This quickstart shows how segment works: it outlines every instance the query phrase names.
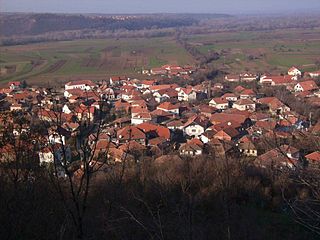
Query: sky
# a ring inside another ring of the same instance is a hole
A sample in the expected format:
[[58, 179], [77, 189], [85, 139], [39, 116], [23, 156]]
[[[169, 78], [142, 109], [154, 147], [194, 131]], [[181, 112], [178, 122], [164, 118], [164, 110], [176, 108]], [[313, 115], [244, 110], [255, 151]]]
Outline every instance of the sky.
[[0, 12], [43, 12], [66, 13], [147, 13], [218, 13], [241, 14], [268, 13], [293, 12], [297, 13], [300, 12], [320, 12], [320, 0], [239, 0], [0, 0]]

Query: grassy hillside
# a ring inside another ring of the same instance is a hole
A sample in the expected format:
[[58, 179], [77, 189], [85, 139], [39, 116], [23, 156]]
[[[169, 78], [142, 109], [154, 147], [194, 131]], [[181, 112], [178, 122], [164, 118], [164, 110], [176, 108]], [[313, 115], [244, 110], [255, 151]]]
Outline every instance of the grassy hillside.
[[82, 40], [35, 44], [13, 46], [7, 47], [0, 47], [1, 54], [0, 59], [0, 66], [13, 65], [17, 66], [15, 73], [5, 75], [0, 78], [1, 82], [16, 80], [26, 79], [31, 82], [38, 83], [50, 81], [54, 78], [59, 79], [66, 79], [72, 77], [90, 78], [95, 77], [100, 78], [115, 74], [131, 74], [136, 73], [143, 68], [157, 67], [167, 63], [178, 64], [184, 65], [194, 63], [192, 56], [187, 53], [184, 48], [178, 45], [173, 38], [165, 37], [160, 38], [142, 38], [118, 39], [96, 40]]
[[293, 65], [295, 65], [306, 71], [311, 71], [317, 69], [315, 63], [320, 55], [320, 29], [306, 30], [292, 29], [288, 30], [245, 32], [228, 32], [188, 36], [187, 41], [196, 47], [201, 53], [206, 54], [211, 51], [215, 51], [221, 53], [223, 57], [215, 62], [215, 67], [231, 72], [235, 73], [247, 70], [257, 72], [263, 72], [267, 71], [278, 72], [284, 72]]

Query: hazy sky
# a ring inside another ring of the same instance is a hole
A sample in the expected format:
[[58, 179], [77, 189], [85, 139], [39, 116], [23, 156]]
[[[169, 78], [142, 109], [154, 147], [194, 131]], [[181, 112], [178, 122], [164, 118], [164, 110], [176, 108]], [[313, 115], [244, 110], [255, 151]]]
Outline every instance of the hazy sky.
[[54, 12], [77, 13], [144, 13], [167, 12], [200, 13], [253, 13], [257, 12], [261, 13], [280, 12], [284, 11], [291, 12], [297, 12], [301, 11], [305, 12], [312, 11], [320, 11], [320, 0], [235, 0], [0, 0], [0, 10], [3, 12]]

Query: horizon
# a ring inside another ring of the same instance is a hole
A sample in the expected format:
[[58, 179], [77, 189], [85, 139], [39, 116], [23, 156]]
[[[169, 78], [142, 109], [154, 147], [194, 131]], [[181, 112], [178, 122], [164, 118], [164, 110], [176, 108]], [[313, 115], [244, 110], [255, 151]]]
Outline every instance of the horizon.
[[267, 2], [258, 0], [227, 0], [223, 3], [216, 0], [201, 0], [197, 2], [178, 0], [174, 1], [164, 0], [160, 3], [154, 0], [119, 0], [116, 2], [105, 2], [102, 0], [93, 0], [89, 2], [82, 0], [70, 0], [66, 1], [60, 0], [44, 0], [40, 2], [37, 0], [24, 0], [23, 4], [18, 0], [0, 0], [1, 13], [39, 13], [84, 14], [171, 14], [208, 14], [255, 15], [260, 14], [264, 15], [273, 14], [285, 14], [312, 13], [320, 12], [320, 1], [316, 0], [309, 0], [307, 4], [297, 0], [271, 0]]

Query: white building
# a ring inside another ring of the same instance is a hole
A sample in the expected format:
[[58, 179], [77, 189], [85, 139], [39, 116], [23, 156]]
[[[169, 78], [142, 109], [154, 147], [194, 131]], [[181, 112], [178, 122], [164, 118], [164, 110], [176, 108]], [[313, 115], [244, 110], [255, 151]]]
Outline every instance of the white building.
[[288, 75], [293, 76], [301, 76], [302, 74], [302, 72], [298, 69], [295, 67], [291, 67], [288, 71]]
[[181, 89], [178, 93], [178, 100], [181, 101], [195, 101], [197, 98], [197, 94], [194, 90], [185, 88], [181, 88]]
[[69, 82], [66, 84], [65, 85], [65, 90], [77, 89], [86, 90], [88, 91], [89, 90], [93, 89], [96, 85], [90, 80], [82, 80], [80, 81], [75, 81]]
[[229, 107], [229, 103], [226, 99], [220, 98], [214, 98], [209, 102], [209, 106], [214, 107], [218, 109], [223, 110], [227, 109]]
[[180, 155], [187, 156], [198, 156], [202, 154], [202, 148], [199, 146], [193, 143], [185, 143], [184, 145], [183, 143], [179, 149]]
[[240, 99], [235, 102], [234, 102], [232, 107], [241, 111], [249, 110], [250, 111], [255, 111], [256, 106], [254, 102], [252, 100], [248, 99]]
[[152, 121], [152, 117], [150, 113], [144, 112], [140, 113], [132, 114], [131, 120], [131, 124], [133, 125], [137, 125], [143, 123]]

